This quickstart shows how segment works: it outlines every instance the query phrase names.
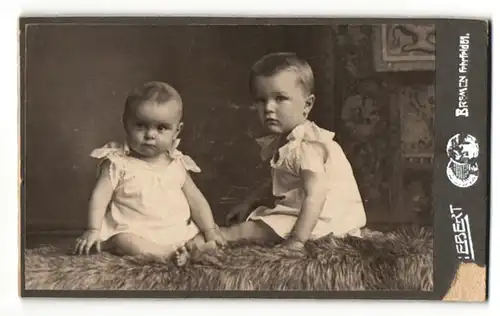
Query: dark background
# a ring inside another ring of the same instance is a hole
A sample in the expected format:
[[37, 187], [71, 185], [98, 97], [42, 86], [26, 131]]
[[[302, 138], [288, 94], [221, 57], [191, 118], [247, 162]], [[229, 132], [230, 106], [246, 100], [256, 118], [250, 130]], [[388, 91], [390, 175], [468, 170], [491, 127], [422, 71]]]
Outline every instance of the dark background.
[[227, 210], [244, 196], [249, 188], [260, 182], [269, 174], [265, 164], [259, 161], [259, 149], [254, 140], [259, 131], [256, 113], [251, 108], [247, 85], [250, 66], [264, 54], [276, 51], [294, 51], [309, 61], [315, 73], [317, 102], [311, 117], [320, 126], [334, 131], [352, 164], [365, 202], [369, 225], [416, 223], [430, 224], [432, 168], [401, 168], [401, 150], [405, 141], [401, 136], [401, 126], [405, 124], [400, 114], [407, 110], [399, 104], [407, 91], [424, 90], [434, 85], [434, 71], [416, 71], [401, 73], [378, 73], [373, 69], [373, 28], [369, 26], [115, 26], [42, 25], [30, 27], [26, 35], [26, 221], [29, 231], [48, 229], [80, 229], [85, 225], [87, 205], [94, 179], [96, 162], [88, 156], [91, 150], [109, 141], [123, 139], [121, 116], [126, 94], [136, 85], [148, 80], [163, 80], [174, 86], [183, 97], [185, 108], [185, 128], [181, 135], [181, 150], [192, 157], [203, 171], [193, 177], [212, 205], [217, 220], [220, 224]]

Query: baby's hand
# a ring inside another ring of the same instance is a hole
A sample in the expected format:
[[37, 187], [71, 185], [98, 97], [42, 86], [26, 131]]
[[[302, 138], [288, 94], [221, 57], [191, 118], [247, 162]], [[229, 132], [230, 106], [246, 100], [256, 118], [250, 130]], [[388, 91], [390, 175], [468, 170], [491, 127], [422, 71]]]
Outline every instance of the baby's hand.
[[227, 245], [227, 241], [219, 229], [218, 225], [217, 227], [214, 228], [206, 231], [204, 234], [206, 242], [214, 241], [218, 246], [223, 247]]
[[87, 256], [89, 252], [93, 245], [95, 245], [98, 253], [99, 252], [101, 251], [100, 242], [99, 238], [100, 234], [99, 230], [95, 229], [87, 229], [80, 237], [76, 239], [74, 251], [74, 253], [79, 255], [83, 254], [84, 251]]
[[297, 239], [293, 238], [290, 238], [283, 241], [280, 246], [286, 249], [298, 251], [303, 251], [304, 249], [304, 243], [301, 241]]

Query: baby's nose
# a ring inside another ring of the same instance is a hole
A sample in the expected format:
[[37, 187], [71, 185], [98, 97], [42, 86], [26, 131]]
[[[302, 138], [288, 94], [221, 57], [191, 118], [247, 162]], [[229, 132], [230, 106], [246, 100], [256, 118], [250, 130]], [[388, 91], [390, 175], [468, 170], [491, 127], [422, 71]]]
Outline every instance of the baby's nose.
[[152, 129], [148, 129], [146, 132], [145, 136], [147, 137], [145, 138], [152, 139], [150, 138], [155, 138], [157, 133], [156, 134], [156, 130]]

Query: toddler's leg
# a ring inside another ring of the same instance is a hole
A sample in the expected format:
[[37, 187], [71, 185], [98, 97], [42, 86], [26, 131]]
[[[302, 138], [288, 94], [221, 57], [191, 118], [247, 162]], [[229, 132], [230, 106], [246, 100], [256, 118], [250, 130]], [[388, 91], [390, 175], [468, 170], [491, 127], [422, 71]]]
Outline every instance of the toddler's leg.
[[245, 240], [261, 242], [279, 242], [283, 239], [278, 235], [266, 224], [260, 220], [256, 221], [252, 220], [237, 224], [233, 226], [227, 227], [221, 227], [220, 229], [226, 240], [231, 241]]
[[175, 247], [171, 246], [162, 246], [155, 243], [149, 241], [139, 236], [133, 234], [127, 233], [121, 233], [112, 237], [109, 241], [113, 249], [120, 255], [129, 255], [133, 256], [140, 255], [150, 255], [163, 258], [168, 258], [172, 256], [175, 252]]
[[[261, 221], [248, 221], [228, 227], [220, 227], [221, 232], [227, 241], [234, 241], [245, 240], [261, 242], [279, 242], [283, 239], [273, 231], [268, 225]], [[177, 250], [176, 255], [176, 263], [179, 267], [185, 265], [193, 251], [205, 251], [209, 249], [213, 249], [217, 246], [213, 241], [206, 243], [203, 235], [199, 234], [191, 240], [184, 246]]]

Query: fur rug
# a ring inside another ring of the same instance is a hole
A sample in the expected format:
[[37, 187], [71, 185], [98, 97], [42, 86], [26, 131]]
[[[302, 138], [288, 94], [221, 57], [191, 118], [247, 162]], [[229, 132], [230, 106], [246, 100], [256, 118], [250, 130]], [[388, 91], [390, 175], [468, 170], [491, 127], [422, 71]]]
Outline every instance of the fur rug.
[[430, 229], [420, 228], [416, 229], [402, 229], [387, 233], [364, 230], [362, 239], [351, 237], [340, 239], [329, 236], [320, 240], [307, 242], [305, 252], [295, 252], [268, 245], [244, 243], [232, 244], [225, 248], [202, 254], [194, 258], [184, 267], [178, 268], [171, 262], [163, 262], [139, 257], [131, 258], [119, 257], [104, 253], [87, 256], [70, 256], [66, 248], [47, 246], [25, 250], [25, 289], [30, 290], [168, 290], [191, 291], [244, 290], [311, 290], [315, 291], [334, 290], [402, 290], [431, 291], [433, 287], [433, 235]]

